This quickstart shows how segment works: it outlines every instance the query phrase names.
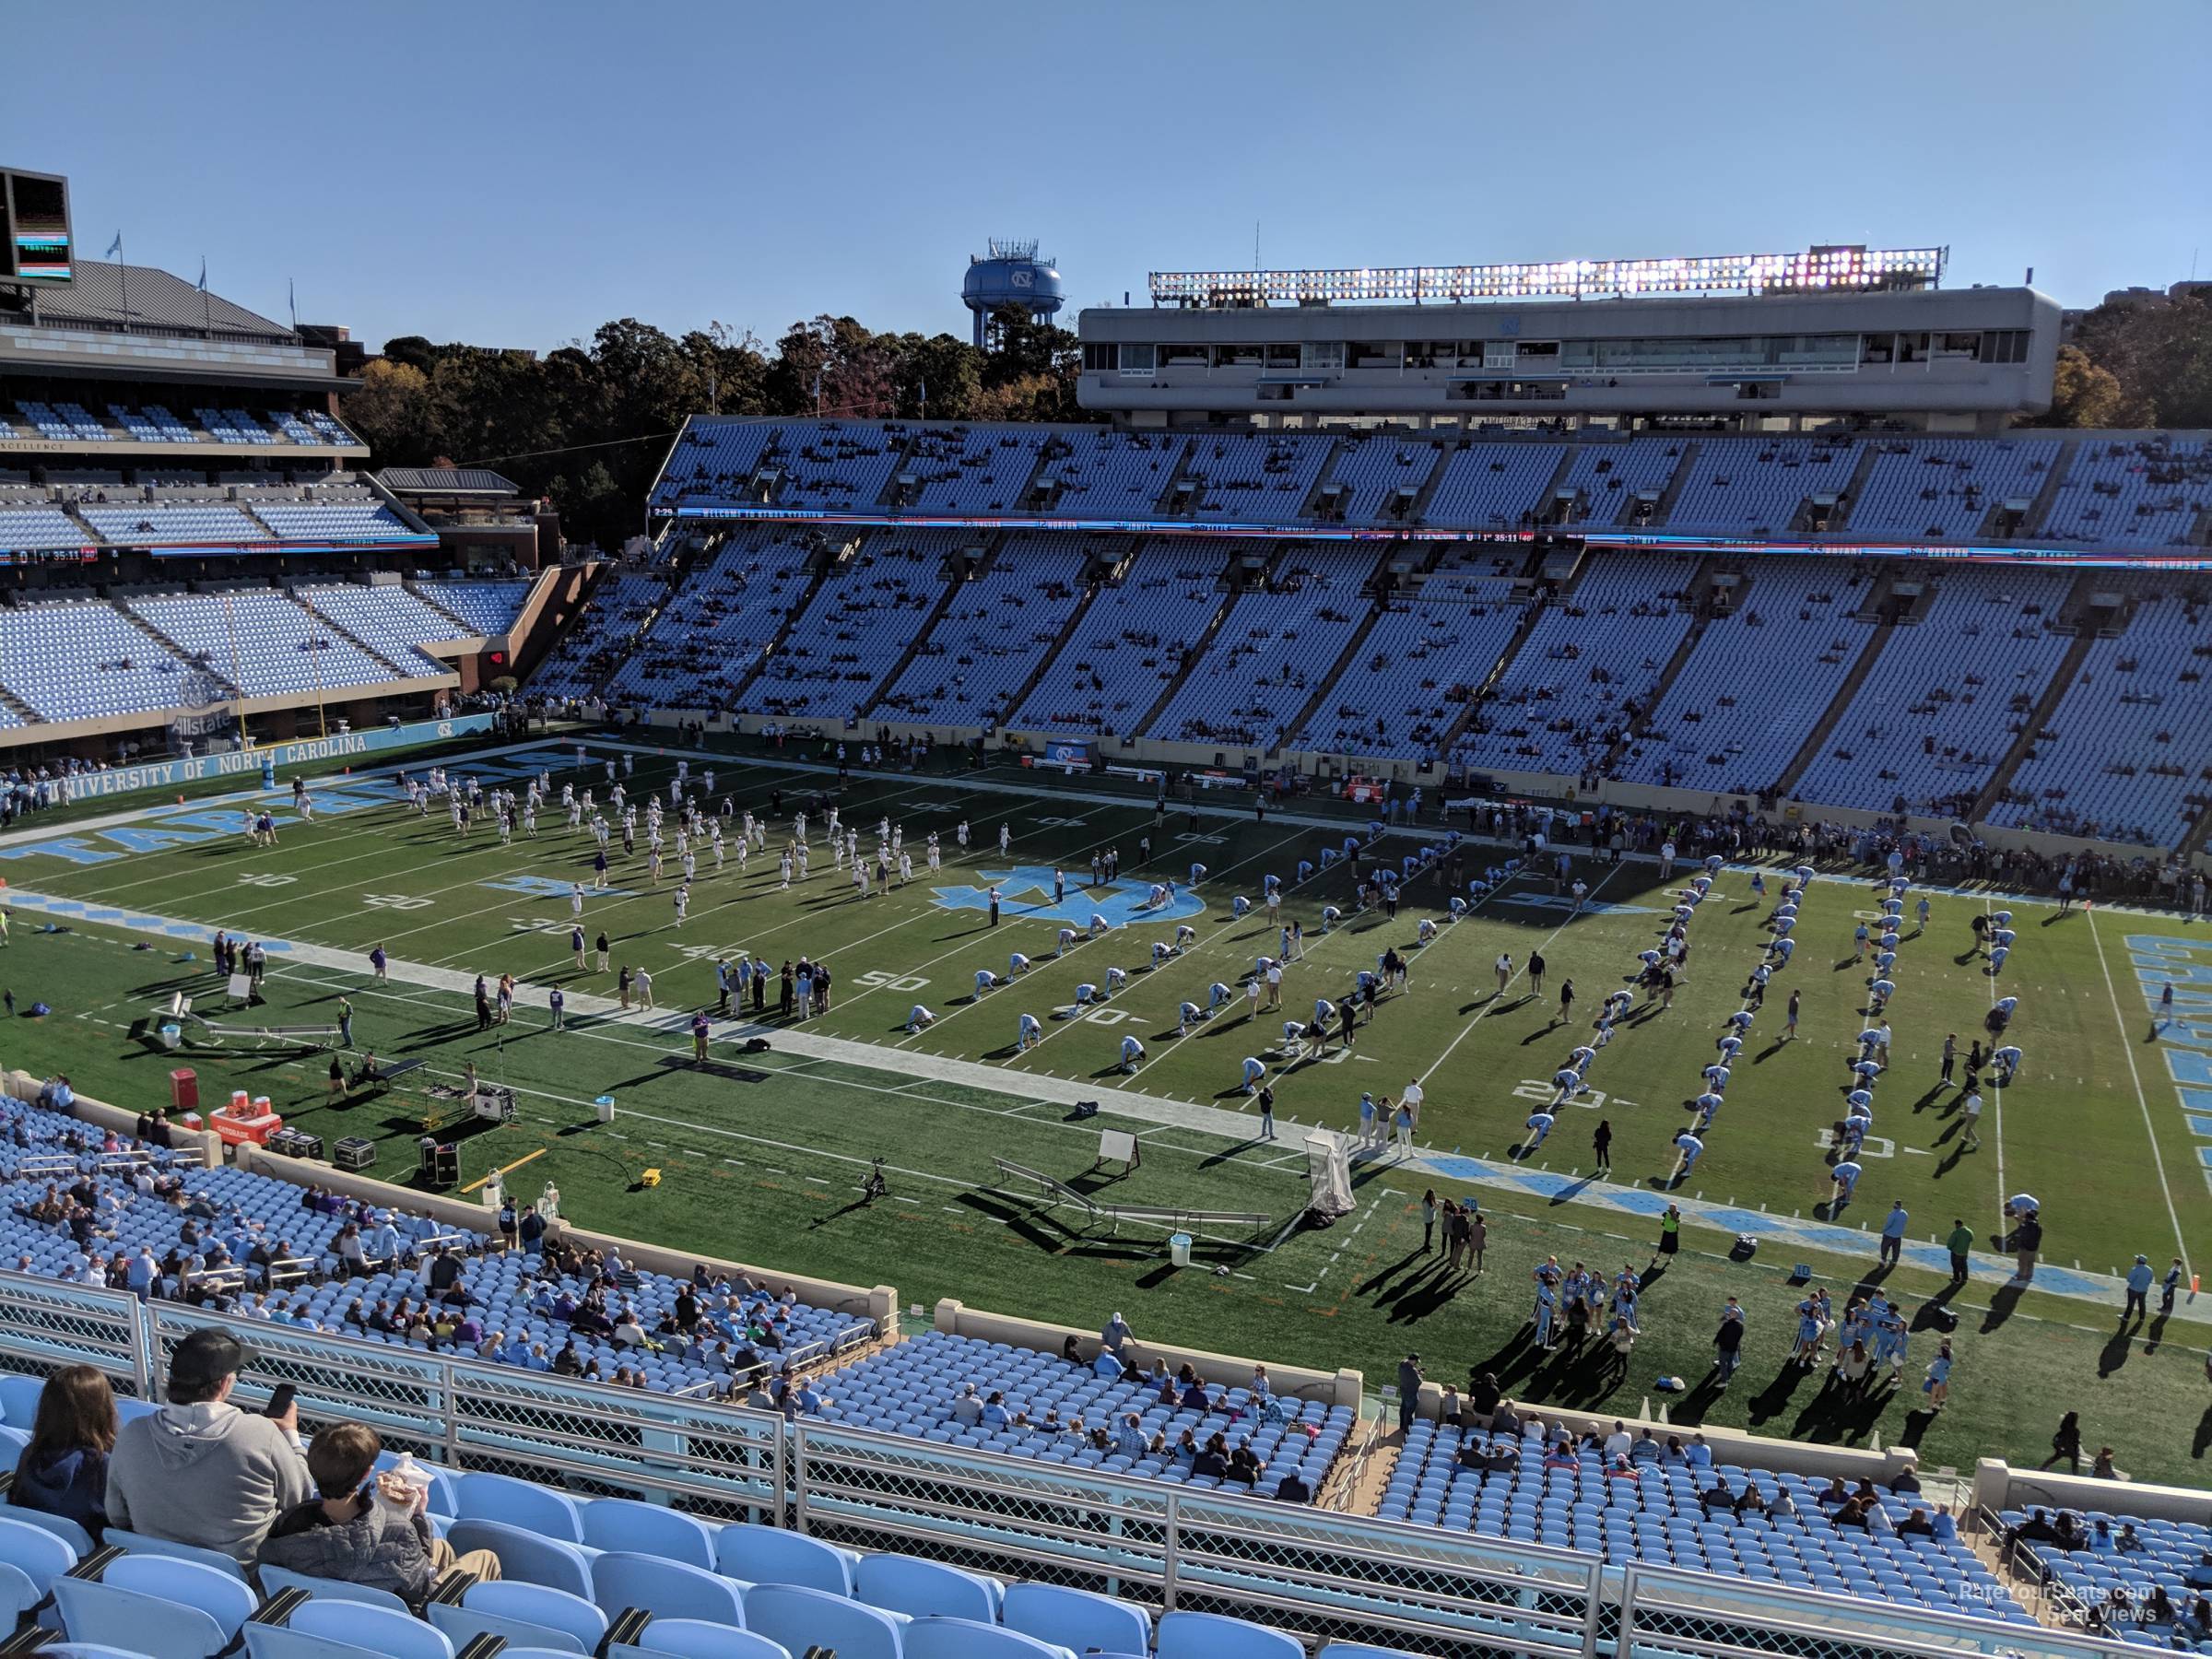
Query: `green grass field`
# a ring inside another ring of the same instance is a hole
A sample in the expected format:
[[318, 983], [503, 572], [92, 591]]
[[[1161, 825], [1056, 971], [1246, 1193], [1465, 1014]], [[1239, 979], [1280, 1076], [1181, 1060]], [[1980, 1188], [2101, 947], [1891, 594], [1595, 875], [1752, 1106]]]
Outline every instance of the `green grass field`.
[[[2196, 1307], [2120, 1335], [2117, 1301], [1977, 1285], [1961, 1293], [1952, 1407], [1932, 1421], [1913, 1408], [1942, 1276], [1905, 1266], [1888, 1284], [1923, 1315], [1902, 1392], [1844, 1406], [1782, 1362], [1794, 1322], [1793, 1260], [1844, 1288], [1873, 1266], [1874, 1247], [1802, 1251], [1771, 1241], [1752, 1265], [1727, 1262], [1725, 1230], [1692, 1224], [1683, 1256], [1652, 1283], [1628, 1376], [1526, 1347], [1528, 1271], [1545, 1255], [1644, 1264], [1652, 1224], [1603, 1196], [1637, 1185], [1655, 1201], [1700, 1069], [1769, 935], [1747, 871], [1725, 872], [1696, 916], [1688, 981], [1665, 1012], [1640, 1000], [1528, 1168], [1533, 1176], [1588, 1174], [1594, 1123], [1612, 1125], [1614, 1189], [1455, 1180], [1466, 1158], [1503, 1159], [1606, 993], [1626, 982], [1674, 902], [1650, 863], [1577, 864], [1595, 902], [1578, 915], [1539, 881], [1517, 880], [1417, 949], [1418, 920], [1444, 913], [1441, 876], [1416, 879], [1394, 922], [1362, 913], [1324, 937], [1321, 907], [1352, 908], [1348, 877], [1328, 871], [1287, 896], [1308, 935], [1277, 1013], [1247, 1017], [1241, 985], [1275, 929], [1230, 907], [1347, 833], [1227, 807], [1189, 818], [1011, 771], [836, 780], [728, 753], [693, 761], [756, 813], [783, 792], [766, 853], [716, 874], [705, 847], [687, 921], [646, 877], [642, 844], [586, 902], [584, 926], [655, 978], [657, 1016], [586, 1013], [549, 1030], [544, 988], [611, 997], [614, 976], [574, 968], [568, 882], [589, 879], [593, 842], [545, 810], [535, 841], [416, 816], [382, 774], [321, 780], [312, 825], [278, 805], [280, 846], [248, 846], [236, 804], [154, 807], [124, 823], [75, 817], [0, 844], [0, 871], [18, 896], [1, 982], [54, 1015], [6, 1026], [8, 1065], [70, 1074], [81, 1091], [134, 1107], [159, 1100], [172, 1058], [130, 1034], [175, 989], [224, 1018], [205, 939], [218, 927], [280, 942], [257, 1022], [324, 1021], [350, 994], [357, 1046], [504, 1080], [519, 1092], [521, 1121], [465, 1137], [464, 1180], [534, 1151], [582, 1222], [755, 1262], [1087, 1325], [1120, 1306], [1143, 1334], [1293, 1363], [1362, 1366], [1379, 1382], [1408, 1347], [1440, 1378], [1494, 1364], [1525, 1396], [1635, 1408], [1662, 1371], [1702, 1379], [1721, 1298], [1741, 1293], [1754, 1319], [1745, 1371], [1726, 1392], [1698, 1386], [1673, 1414], [1816, 1438], [1912, 1440], [1937, 1465], [2003, 1450], [2034, 1462], [2059, 1411], [2073, 1405], [2137, 1477], [2195, 1480], [2211, 1431]], [[1857, 1199], [1837, 1221], [1868, 1229], [1900, 1197], [1921, 1243], [1961, 1218], [1987, 1237], [2010, 1192], [2043, 1198], [2050, 1267], [2094, 1274], [2212, 1253], [2212, 1203], [2184, 1096], [2197, 1026], [2151, 1036], [2139, 971], [2176, 977], [2188, 1015], [2193, 931], [2178, 920], [2010, 901], [2019, 937], [2001, 981], [1968, 959], [1970, 918], [2006, 900], [1936, 893], [1927, 932], [1900, 947], [1893, 1051]], [[1866, 989], [1850, 938], [1870, 885], [1816, 882], [1684, 1197], [1814, 1221], [1829, 1198], [1824, 1132], [1838, 1116]], [[1159, 1226], [1106, 1228], [1001, 1184], [994, 1157], [1041, 1169], [1112, 1203], [1299, 1215], [1306, 1195], [1301, 1125], [1352, 1126], [1360, 1091], [1392, 1094], [1423, 1078], [1422, 1165], [1359, 1164], [1356, 1212], [1333, 1228], [1201, 1240], [1198, 1265], [1172, 1269]], [[739, 1057], [735, 1022], [718, 1022], [713, 1066], [690, 1065], [689, 1011], [712, 1000], [712, 959], [743, 949], [775, 963], [806, 953], [835, 969], [834, 1007], [762, 1055]], [[348, 1105], [327, 1100], [324, 1058], [199, 1053], [203, 1094], [247, 1086], [308, 1130], [379, 1138], [387, 1179], [410, 1175], [419, 1121], [405, 1092]], [[1195, 946], [1152, 971], [1148, 949], [1173, 922], [1140, 921], [1053, 959], [1058, 927], [1088, 919], [1090, 853], [1113, 846], [1131, 887], [1205, 863]], [[782, 891], [774, 864], [793, 811], [813, 789], [828, 790], [871, 852], [878, 816], [903, 823], [916, 878], [888, 896], [857, 899], [816, 831], [811, 877]], [[1994, 994], [2018, 995], [2022, 1077], [1989, 1100], [1979, 1150], [1962, 1151], [1956, 1092], [1936, 1087], [1942, 1035], [1976, 1035]], [[1386, 998], [1351, 1052], [1296, 1064], [1277, 1051], [1281, 1020], [1342, 991], [1388, 945], [1412, 956], [1411, 989]], [[1453, 1282], [1420, 1250], [1419, 1198], [1424, 1188], [1477, 1192], [1493, 1228], [1485, 1274]], [[1025, 1078], [1148, 1096], [1140, 1113], [1078, 1123]], [[512, 1023], [478, 1032], [466, 976], [509, 971], [524, 986]], [[472, 767], [488, 782], [542, 765], [606, 793], [564, 741]], [[1235, 1083], [1246, 1054], [1269, 1065], [1282, 1139], [1268, 1143]], [[1139, 1132], [1146, 1158], [1126, 1176], [1092, 1170], [1101, 1125]], [[1057, 1018], [1112, 963], [1130, 971], [1128, 989], [1084, 1018]], [[972, 975], [1021, 950], [1037, 965], [1016, 983], [973, 1000]], [[1176, 1038], [1175, 1009], [1222, 982], [1232, 1006]], [[1519, 975], [1499, 994], [1494, 959], [1547, 959], [1543, 995]], [[877, 1155], [890, 1170], [892, 1202], [861, 1207], [856, 1182]], [[674, 759], [638, 749], [631, 794], [665, 785]], [[365, 953], [381, 942], [394, 962], [391, 983], [371, 982]], [[1780, 1041], [1789, 990], [1803, 994], [1801, 1037]], [[41, 902], [59, 899], [67, 932], [34, 932]], [[1043, 1021], [1042, 1042], [1012, 1051], [1021, 1012]], [[1127, 1033], [1148, 1051], [1134, 1077], [1115, 1065]], [[981, 890], [997, 878], [1007, 902], [991, 929]], [[1053, 867], [1069, 872], [1067, 914], [1051, 909]], [[1559, 980], [1580, 993], [1571, 1024], [1557, 1021]], [[939, 1018], [910, 1038], [907, 1010], [919, 1001]], [[934, 879], [922, 866], [932, 828], [946, 859]], [[201, 937], [164, 936], [156, 918], [195, 924]], [[622, 1115], [602, 1127], [590, 1102], [606, 1092]], [[1503, 853], [1472, 845], [1469, 873]]]

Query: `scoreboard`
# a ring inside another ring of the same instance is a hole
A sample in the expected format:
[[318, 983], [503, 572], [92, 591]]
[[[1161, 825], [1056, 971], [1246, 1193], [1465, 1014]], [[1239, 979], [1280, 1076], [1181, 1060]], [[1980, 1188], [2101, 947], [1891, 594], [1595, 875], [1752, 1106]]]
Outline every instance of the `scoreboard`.
[[65, 287], [74, 281], [74, 260], [65, 178], [0, 168], [0, 281], [32, 287]]

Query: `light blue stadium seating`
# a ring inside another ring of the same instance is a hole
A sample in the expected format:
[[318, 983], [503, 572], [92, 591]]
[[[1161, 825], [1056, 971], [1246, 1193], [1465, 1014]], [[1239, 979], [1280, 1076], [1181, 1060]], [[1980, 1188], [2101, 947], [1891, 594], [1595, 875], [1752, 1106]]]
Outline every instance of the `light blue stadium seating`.
[[1305, 1659], [1305, 1648], [1295, 1637], [1238, 1619], [1201, 1612], [1174, 1611], [1163, 1615], [1159, 1623], [1156, 1659]]
[[607, 1617], [593, 1601], [549, 1586], [501, 1579], [470, 1584], [459, 1604], [435, 1604], [429, 1610], [431, 1619], [459, 1648], [479, 1630], [488, 1630], [512, 1640], [588, 1653], [596, 1652], [607, 1630]]
[[1818, 560], [1755, 560], [1734, 611], [1712, 620], [1650, 719], [1650, 735], [1630, 748], [1616, 773], [1630, 782], [1749, 793], [1769, 789], [1777, 782], [1863, 653], [1873, 626], [1854, 615], [1869, 596], [1864, 571]]
[[817, 1589], [763, 1583], [746, 1595], [747, 1628], [797, 1653], [816, 1645], [831, 1648], [841, 1659], [901, 1659], [901, 1632], [907, 1621], [901, 1617]]
[[2059, 443], [2053, 439], [1915, 440], [1900, 438], [1874, 441], [1877, 457], [1850, 508], [1845, 526], [1854, 537], [1890, 537], [1901, 540], [1961, 541], [1978, 536], [1994, 510], [2009, 500], [2034, 499], [2059, 454]]
[[1047, 431], [1039, 428], [953, 426], [919, 429], [893, 479], [911, 477], [916, 486], [906, 506], [909, 511], [969, 514], [1016, 512], [1033, 472]]
[[919, 1618], [937, 1617], [992, 1624], [1001, 1617], [1006, 1587], [999, 1580], [936, 1562], [896, 1555], [865, 1555], [854, 1572], [854, 1596], [870, 1605]]
[[2069, 638], [2052, 631], [2074, 580], [2073, 572], [1983, 567], [1937, 571], [1933, 580], [1934, 596], [1917, 621], [1893, 629], [1884, 647], [1794, 791], [1807, 801], [1929, 814], [1964, 816], [2006, 754], [2069, 647]]
[[1230, 550], [1218, 546], [1181, 546], [1161, 540], [1147, 544], [1134, 556], [1118, 584], [1100, 590], [1080, 619], [1069, 641], [1008, 724], [1018, 728], [1120, 734], [1132, 733], [1175, 675], [1184, 651], [1223, 600], [1222, 577]]
[[1550, 602], [1486, 699], [1476, 723], [1453, 747], [1455, 762], [1480, 771], [1503, 770], [1578, 775], [1599, 767], [1629, 725], [1627, 704], [1643, 706], [1693, 619], [1680, 589], [1694, 563], [1654, 555], [1603, 552], [1586, 556], [1586, 566], [1566, 596]]
[[614, 1550], [595, 1556], [590, 1563], [595, 1598], [601, 1610], [612, 1618], [629, 1606], [643, 1609], [657, 1618], [690, 1619], [743, 1628], [747, 1620], [738, 1585], [729, 1578], [700, 1568], [650, 1555]]
[[1377, 563], [1372, 551], [1356, 548], [1304, 551], [1270, 571], [1265, 584], [1238, 594], [1204, 652], [1144, 735], [1164, 740], [1274, 748], [1287, 734], [1285, 728], [1321, 687], [1371, 608], [1366, 588]]
[[898, 663], [944, 588], [943, 567], [965, 538], [957, 532], [916, 532], [892, 529], [871, 532], [852, 555], [826, 576], [744, 697], [747, 708], [791, 718], [841, 723], [856, 715]]
[[1513, 529], [1547, 503], [1545, 491], [1567, 453], [1566, 445], [1550, 441], [1469, 441], [1450, 452], [1422, 518], [1426, 524], [1485, 529]]
[[1682, 485], [1664, 522], [1667, 530], [1746, 537], [1780, 536], [1789, 533], [1811, 497], [1841, 495], [1851, 481], [1862, 452], [1849, 436], [1701, 438]]
[[1992, 823], [2157, 845], [2173, 845], [2205, 809], [2191, 803], [2212, 794], [2205, 758], [2212, 753], [2212, 679], [2203, 670], [2206, 609], [2168, 579], [2115, 579], [2110, 585], [2138, 599], [2124, 632], [2092, 641], [2076, 676], [1989, 816]]
[[1005, 705], [1030, 679], [1082, 599], [1081, 577], [1090, 556], [1071, 538], [1015, 534], [983, 573], [957, 595], [895, 683], [887, 688], [870, 712], [877, 717], [978, 725], [995, 725], [1006, 712]]
[[674, 1655], [677, 1659], [793, 1659], [806, 1648], [796, 1650], [755, 1632], [685, 1620], [657, 1619], [648, 1626], [636, 1645], [618, 1644], [607, 1649], [606, 1659], [648, 1659], [656, 1655]]

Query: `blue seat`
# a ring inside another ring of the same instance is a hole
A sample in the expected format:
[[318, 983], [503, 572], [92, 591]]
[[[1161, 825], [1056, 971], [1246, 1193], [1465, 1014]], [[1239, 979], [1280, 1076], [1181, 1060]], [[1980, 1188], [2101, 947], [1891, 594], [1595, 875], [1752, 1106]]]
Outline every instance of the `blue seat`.
[[318, 1635], [312, 1635], [280, 1625], [255, 1623], [247, 1625], [244, 1633], [245, 1652], [249, 1659], [367, 1659], [378, 1650]]
[[89, 1534], [80, 1524], [70, 1518], [23, 1506], [9, 1506], [4, 1512], [6, 1519], [30, 1524], [52, 1534], [69, 1545], [81, 1559], [92, 1553], [94, 1543]]
[[600, 1555], [591, 1565], [596, 1604], [610, 1617], [633, 1606], [658, 1618], [689, 1619], [745, 1628], [747, 1622], [738, 1587], [726, 1578], [704, 1570], [647, 1554], [615, 1552]]
[[594, 1600], [591, 1562], [576, 1545], [543, 1537], [523, 1527], [487, 1520], [459, 1519], [448, 1529], [447, 1539], [458, 1555], [488, 1548], [500, 1560], [503, 1577], [567, 1592], [588, 1602]]
[[28, 1517], [32, 1512], [10, 1509], [0, 1516], [0, 1561], [25, 1573], [42, 1597], [49, 1592], [53, 1581], [74, 1568], [81, 1558], [80, 1552], [55, 1533], [19, 1517]]
[[508, 1652], [516, 1647], [531, 1647], [584, 1655], [592, 1650], [566, 1630], [525, 1620], [501, 1617], [455, 1604], [433, 1602], [426, 1610], [430, 1623], [448, 1638], [457, 1652], [474, 1641], [486, 1636], [498, 1637]]
[[[593, 1601], [556, 1588], [512, 1580], [480, 1582], [465, 1590], [460, 1606], [472, 1612], [561, 1631], [587, 1653], [594, 1652], [606, 1636], [607, 1619]], [[539, 1645], [562, 1646], [561, 1642], [544, 1642]]]
[[9, 1426], [27, 1430], [34, 1426], [38, 1404], [43, 1389], [43, 1379], [25, 1375], [10, 1374], [0, 1377], [0, 1419]]
[[1237, 1618], [1210, 1614], [1180, 1611], [1164, 1614], [1159, 1621], [1156, 1659], [1305, 1659], [1304, 1645], [1288, 1634]]
[[852, 1596], [853, 1566], [851, 1553], [801, 1534], [766, 1526], [735, 1524], [724, 1528], [717, 1541], [717, 1571], [747, 1584], [793, 1585], [814, 1589], [842, 1597]]
[[933, 1561], [894, 1554], [865, 1555], [854, 1574], [856, 1598], [868, 1605], [916, 1618], [942, 1617], [994, 1625], [998, 1621], [1005, 1586], [990, 1577]]
[[244, 1583], [244, 1570], [236, 1559], [219, 1551], [159, 1538], [111, 1525], [104, 1530], [102, 1544], [122, 1547], [129, 1554], [159, 1556], [188, 1561], [224, 1572]]
[[[65, 1630], [73, 1640], [120, 1648], [153, 1659], [213, 1659], [226, 1649], [237, 1634], [238, 1625], [229, 1627], [206, 1608], [136, 1587], [114, 1571], [128, 1565], [130, 1558], [112, 1563], [110, 1573], [120, 1580], [114, 1583], [65, 1577], [54, 1581], [53, 1593]], [[185, 1571], [197, 1571], [193, 1563], [164, 1559], [155, 1564]], [[173, 1580], [157, 1580], [171, 1590], [179, 1587]]]
[[439, 1630], [405, 1613], [394, 1613], [384, 1608], [324, 1600], [306, 1603], [294, 1610], [288, 1624], [300, 1634], [366, 1647], [394, 1659], [454, 1659], [451, 1641]]
[[685, 1512], [631, 1500], [600, 1499], [582, 1506], [583, 1544], [596, 1549], [653, 1555], [710, 1571], [715, 1567], [715, 1529]]
[[1140, 1607], [1096, 1593], [1045, 1584], [1023, 1583], [1007, 1587], [1001, 1619], [1006, 1628], [1080, 1652], [1140, 1654], [1150, 1651], [1152, 1631], [1149, 1616]]
[[746, 1596], [748, 1628], [798, 1653], [816, 1646], [830, 1648], [841, 1659], [902, 1659], [901, 1631], [906, 1621], [900, 1616], [853, 1602], [833, 1594], [800, 1586], [762, 1583]]
[[680, 1659], [794, 1659], [794, 1650], [756, 1632], [688, 1620], [655, 1620], [647, 1628], [637, 1645], [617, 1645], [609, 1648], [606, 1659], [659, 1659], [667, 1654]]
[[45, 1600], [47, 1593], [19, 1568], [0, 1561], [0, 1608], [14, 1615], [5, 1624], [10, 1630]]
[[461, 1476], [455, 1483], [456, 1518], [496, 1522], [527, 1529], [546, 1538], [571, 1544], [585, 1542], [580, 1505], [573, 1499], [526, 1481], [495, 1474], [471, 1473]]
[[411, 1611], [402, 1597], [375, 1587], [300, 1573], [267, 1564], [257, 1569], [264, 1590], [272, 1595], [288, 1589], [299, 1589], [312, 1598], [356, 1602], [406, 1614]]
[[917, 1619], [902, 1632], [903, 1659], [1075, 1659], [1071, 1649], [988, 1624], [957, 1618], [929, 1617]]

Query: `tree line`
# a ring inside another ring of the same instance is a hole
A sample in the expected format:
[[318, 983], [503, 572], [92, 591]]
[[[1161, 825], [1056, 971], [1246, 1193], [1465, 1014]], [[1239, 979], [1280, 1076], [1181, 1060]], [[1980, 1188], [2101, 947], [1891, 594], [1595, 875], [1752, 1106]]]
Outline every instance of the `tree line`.
[[948, 334], [875, 334], [850, 317], [821, 316], [794, 324], [773, 346], [718, 324], [676, 336], [631, 318], [606, 323], [591, 337], [542, 355], [402, 336], [390, 340], [341, 405], [349, 425], [370, 444], [377, 465], [487, 465], [558, 507], [567, 536], [612, 548], [642, 527], [645, 495], [685, 418], [706, 411], [730, 415], [1075, 422], [1089, 418], [1076, 402], [1079, 348], [1075, 335], [1010, 310], [993, 320], [994, 348], [986, 351]]
[[2212, 428], [2212, 290], [2197, 289], [2170, 300], [2163, 294], [2121, 295], [2087, 312], [2058, 355], [2051, 411], [2036, 424], [2050, 427], [2104, 429], [2159, 428], [2198, 429]]

